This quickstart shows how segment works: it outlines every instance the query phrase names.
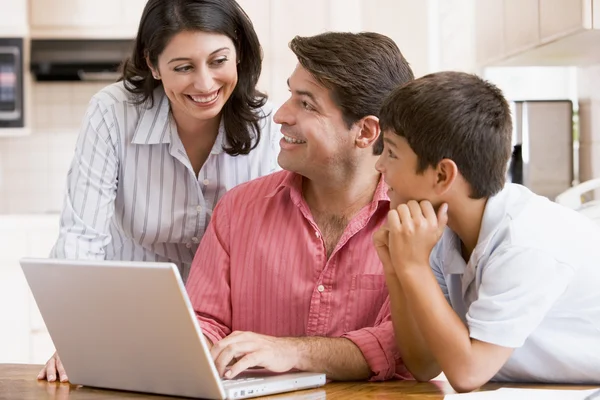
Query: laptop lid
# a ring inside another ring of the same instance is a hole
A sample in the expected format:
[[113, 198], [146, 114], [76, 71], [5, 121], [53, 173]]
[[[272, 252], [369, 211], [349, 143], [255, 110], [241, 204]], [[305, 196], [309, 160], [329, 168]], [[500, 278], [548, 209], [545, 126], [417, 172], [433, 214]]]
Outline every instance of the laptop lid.
[[104, 388], [213, 399], [224, 399], [226, 395], [182, 282], [175, 265], [170, 263], [65, 260], [59, 259], [24, 259], [19, 261], [55, 346], [72, 383]]

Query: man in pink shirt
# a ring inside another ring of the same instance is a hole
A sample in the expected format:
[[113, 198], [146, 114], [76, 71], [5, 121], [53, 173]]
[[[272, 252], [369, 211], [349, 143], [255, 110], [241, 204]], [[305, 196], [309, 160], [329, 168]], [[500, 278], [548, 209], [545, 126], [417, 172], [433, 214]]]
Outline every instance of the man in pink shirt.
[[259, 366], [278, 372], [297, 370], [323, 372], [333, 380], [381, 380], [408, 376], [395, 345], [384, 273], [372, 242], [372, 236], [384, 221], [389, 210], [387, 188], [374, 166], [382, 148], [378, 116], [383, 99], [392, 89], [413, 79], [413, 73], [395, 43], [388, 37], [374, 33], [330, 33], [309, 37], [295, 37], [289, 45], [300, 61], [288, 81], [291, 96], [273, 117], [281, 125], [283, 136], [278, 162], [284, 170], [239, 186], [225, 194], [215, 209], [207, 231], [196, 254], [187, 283], [187, 290], [206, 338], [213, 344], [211, 350], [218, 372], [226, 378], [232, 378], [247, 368]]

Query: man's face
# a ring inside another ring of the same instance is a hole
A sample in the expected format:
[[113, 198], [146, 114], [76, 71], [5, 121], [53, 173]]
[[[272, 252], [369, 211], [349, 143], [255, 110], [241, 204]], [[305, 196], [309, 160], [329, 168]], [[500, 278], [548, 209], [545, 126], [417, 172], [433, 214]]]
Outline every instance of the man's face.
[[435, 207], [437, 202], [434, 186], [437, 174], [435, 169], [431, 167], [420, 173], [417, 173], [418, 161], [417, 156], [411, 148], [406, 139], [392, 132], [386, 131], [383, 132], [384, 144], [383, 152], [376, 164], [376, 169], [383, 174], [385, 181], [389, 188], [388, 195], [390, 199], [390, 207], [395, 208], [402, 204], [406, 203], [410, 200], [429, 200]]
[[281, 131], [283, 136], [280, 142], [281, 151], [278, 157], [278, 163], [283, 169], [301, 174], [309, 179], [330, 171], [344, 168], [352, 160], [355, 149], [354, 137], [357, 129], [356, 125], [349, 129], [343, 120], [341, 111], [331, 98], [330, 91], [317, 82], [308, 71], [298, 64], [288, 81], [291, 96], [279, 109], [274, 116], [274, 121], [282, 125]]

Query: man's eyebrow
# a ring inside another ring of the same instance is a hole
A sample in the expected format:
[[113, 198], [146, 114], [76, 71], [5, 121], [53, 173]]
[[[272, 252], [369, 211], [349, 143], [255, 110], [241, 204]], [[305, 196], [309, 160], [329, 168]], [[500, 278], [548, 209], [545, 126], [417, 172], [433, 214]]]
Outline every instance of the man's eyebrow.
[[[318, 105], [320, 105], [320, 103], [317, 99], [312, 92], [305, 90], [293, 90], [294, 93], [301, 96], [305, 96], [309, 98], [315, 103]], [[288, 88], [290, 88], [289, 77], [287, 80]]]

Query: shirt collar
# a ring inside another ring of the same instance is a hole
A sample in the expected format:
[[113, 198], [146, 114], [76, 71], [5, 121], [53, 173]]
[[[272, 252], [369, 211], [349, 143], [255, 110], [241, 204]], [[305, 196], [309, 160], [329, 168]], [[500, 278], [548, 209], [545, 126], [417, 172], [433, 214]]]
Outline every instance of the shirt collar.
[[140, 108], [141, 115], [132, 140], [132, 144], [157, 144], [170, 143], [171, 139], [169, 133], [170, 124], [172, 123], [170, 116], [170, 108], [169, 101], [161, 84], [153, 92], [152, 96], [153, 102], [153, 107], [147, 108], [144, 104]]
[[[152, 108], [147, 108], [142, 106], [141, 111], [142, 114], [137, 125], [132, 141], [133, 144], [166, 144], [171, 143], [171, 133], [177, 132], [176, 125], [171, 117], [170, 104], [163, 87], [160, 84], [153, 92], [153, 98], [154, 102]], [[219, 154], [223, 152], [223, 146], [225, 139], [225, 132], [223, 119], [221, 119], [217, 136], [214, 144], [211, 150], [211, 154]]]
[[[302, 175], [288, 171], [284, 171], [286, 175], [279, 185], [271, 192], [266, 197], [273, 197], [280, 191], [286, 188], [290, 190], [290, 195], [293, 201], [298, 205], [302, 196]], [[388, 188], [382, 176], [381, 175], [371, 203], [373, 208], [377, 208], [382, 203], [389, 206], [390, 201], [387, 194]]]

